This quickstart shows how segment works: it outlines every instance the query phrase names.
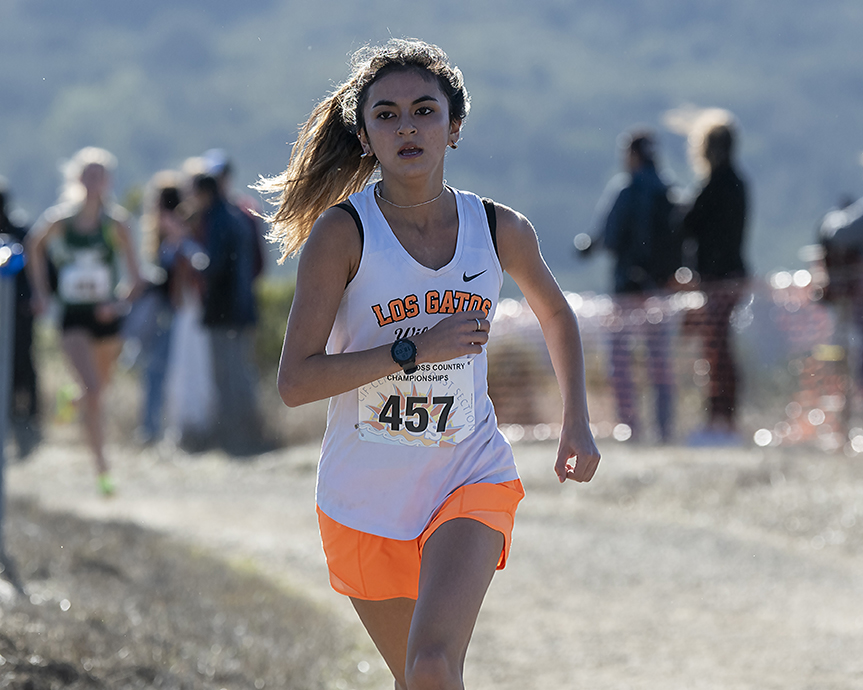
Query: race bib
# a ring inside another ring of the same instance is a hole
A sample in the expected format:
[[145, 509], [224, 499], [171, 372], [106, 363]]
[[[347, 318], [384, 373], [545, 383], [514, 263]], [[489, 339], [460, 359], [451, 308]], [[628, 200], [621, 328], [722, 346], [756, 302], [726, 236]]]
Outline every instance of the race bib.
[[410, 375], [399, 373], [381, 378], [358, 389], [359, 413], [358, 432], [361, 440], [372, 442], [417, 447], [454, 446], [469, 436], [475, 430], [474, 384], [474, 359], [459, 358], [448, 362], [419, 365], [417, 371]]
[[61, 300], [67, 304], [94, 304], [106, 302], [112, 300], [112, 273], [110, 267], [96, 261], [86, 255], [73, 262], [64, 266], [59, 270], [58, 279], [58, 292]]

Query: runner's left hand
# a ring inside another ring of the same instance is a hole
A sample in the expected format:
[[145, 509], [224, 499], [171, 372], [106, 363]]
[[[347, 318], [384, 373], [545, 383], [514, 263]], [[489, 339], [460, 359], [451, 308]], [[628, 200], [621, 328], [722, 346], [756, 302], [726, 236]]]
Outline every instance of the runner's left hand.
[[[556, 463], [554, 468], [559, 481], [563, 484], [568, 478], [577, 482], [587, 482], [592, 479], [597, 469], [601, 456], [599, 451], [595, 444], [588, 422], [584, 419], [576, 423], [570, 423], [564, 422], [561, 432]], [[576, 462], [570, 462], [574, 458]]]

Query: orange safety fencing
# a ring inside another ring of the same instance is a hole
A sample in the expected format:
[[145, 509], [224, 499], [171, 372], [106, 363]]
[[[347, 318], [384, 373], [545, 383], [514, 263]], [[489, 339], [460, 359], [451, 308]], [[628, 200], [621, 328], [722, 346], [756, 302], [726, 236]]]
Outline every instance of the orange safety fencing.
[[[863, 305], [825, 301], [818, 273], [803, 270], [792, 273], [782, 271], [723, 290], [682, 290], [621, 299], [595, 293], [568, 293], [567, 298], [578, 318], [584, 350], [591, 423], [596, 437], [657, 443], [714, 445], [702, 432], [712, 407], [734, 407], [737, 432], [735, 445], [780, 446], [811, 444], [827, 451], [841, 451], [852, 457], [863, 452], [863, 397], [861, 391], [861, 331], [863, 327]], [[562, 406], [554, 374], [538, 322], [525, 302], [505, 298], [498, 307], [489, 344], [489, 393], [494, 401], [500, 425], [511, 440], [545, 440], [559, 435]], [[733, 382], [724, 372], [729, 355], [737, 372]], [[723, 328], [731, 349], [722, 353]], [[726, 436], [716, 442], [727, 445], [736, 437]]]

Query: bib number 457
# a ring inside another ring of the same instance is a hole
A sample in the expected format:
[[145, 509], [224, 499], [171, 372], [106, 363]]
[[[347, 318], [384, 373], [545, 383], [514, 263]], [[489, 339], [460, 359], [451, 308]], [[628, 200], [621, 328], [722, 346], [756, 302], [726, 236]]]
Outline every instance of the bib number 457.
[[[397, 395], [390, 395], [378, 414], [378, 421], [383, 424], [387, 424], [395, 433], [401, 429], [402, 423], [408, 432], [419, 434], [426, 431], [436, 415], [435, 429], [439, 434], [445, 431], [450, 412], [454, 403], [454, 396], [434, 396], [429, 406], [429, 397], [413, 396], [404, 397]], [[404, 411], [401, 405], [403, 399], [405, 402]]]

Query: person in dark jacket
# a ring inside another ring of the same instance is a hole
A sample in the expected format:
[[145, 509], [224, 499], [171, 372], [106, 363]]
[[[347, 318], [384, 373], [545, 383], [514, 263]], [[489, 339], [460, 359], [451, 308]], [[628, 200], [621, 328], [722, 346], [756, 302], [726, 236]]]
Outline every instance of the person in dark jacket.
[[725, 111], [708, 111], [693, 128], [689, 140], [693, 165], [704, 177], [703, 185], [683, 219], [683, 236], [694, 244], [693, 266], [707, 301], [698, 323], [698, 331], [703, 343], [703, 359], [707, 361], [709, 376], [706, 405], [707, 422], [705, 428], [691, 437], [690, 442], [696, 445], [727, 445], [741, 442], [737, 427], [737, 390], [738, 376], [731, 343], [730, 324], [731, 315], [745, 288], [747, 272], [743, 254], [748, 209], [747, 186], [733, 163], [736, 140], [736, 129], [733, 116]]
[[193, 180], [193, 190], [199, 210], [199, 223], [209, 263], [204, 271], [203, 324], [210, 334], [215, 382], [218, 396], [216, 441], [230, 452], [241, 454], [249, 452], [260, 445], [262, 428], [257, 399], [257, 378], [253, 363], [253, 325], [256, 320], [252, 280], [256, 240], [248, 230], [248, 221], [239, 209], [225, 200], [217, 180], [210, 174], [199, 174]]
[[[843, 423], [848, 426], [853, 414], [853, 402], [863, 387], [863, 294], [863, 198], [854, 201], [850, 199], [825, 215], [818, 230], [818, 239], [824, 253], [823, 259], [828, 281], [824, 289], [824, 300], [832, 309], [836, 322], [835, 334], [837, 344], [843, 349], [847, 379], [843, 393], [846, 399], [842, 414]], [[848, 361], [852, 352], [857, 352], [857, 362]]]
[[[649, 130], [638, 129], [622, 134], [619, 142], [623, 153], [625, 171], [611, 180], [599, 205], [599, 225], [592, 238], [576, 237], [575, 244], [582, 251], [598, 244], [614, 255], [613, 288], [615, 296], [615, 318], [611, 336], [611, 379], [616, 398], [618, 421], [629, 429], [615, 435], [622, 439], [641, 440], [643, 431], [639, 420], [637, 391], [632, 371], [632, 359], [637, 342], [643, 338], [648, 352], [648, 373], [655, 392], [655, 406], [658, 440], [663, 443], [670, 442], [673, 431], [674, 377], [669, 355], [671, 330], [660, 306], [646, 304], [671, 283], [680, 263], [673, 223], [674, 207], [669, 198], [669, 187], [659, 174], [655, 162], [655, 137]], [[650, 318], [639, 318], [650, 310]]]
[[[28, 456], [41, 439], [40, 411], [37, 372], [34, 364], [33, 349], [34, 315], [31, 304], [32, 291], [26, 272], [22, 270], [15, 276], [15, 298], [12, 385], [10, 404], [12, 435], [16, 442], [19, 459]], [[9, 236], [16, 242], [23, 244], [29, 228], [17, 219], [10, 209], [9, 196], [5, 179], [0, 178], [0, 234]]]

